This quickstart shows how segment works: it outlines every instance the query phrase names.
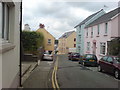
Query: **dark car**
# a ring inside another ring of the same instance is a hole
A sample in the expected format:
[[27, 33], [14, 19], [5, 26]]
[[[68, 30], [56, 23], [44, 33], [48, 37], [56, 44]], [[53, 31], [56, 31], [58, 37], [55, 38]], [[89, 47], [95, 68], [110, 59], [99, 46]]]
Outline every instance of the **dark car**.
[[70, 59], [70, 54], [71, 56], [72, 52], [69, 52], [68, 55], [68, 59]]
[[92, 54], [86, 54], [82, 56], [81, 57], [79, 61], [79, 64], [81, 64], [85, 66], [86, 65], [98, 66], [97, 65], [97, 59], [96, 55]]
[[71, 53], [69, 57], [69, 60], [79, 60], [80, 58], [80, 54], [78, 53]]
[[118, 78], [120, 79], [120, 58], [116, 56], [104, 56], [104, 57], [100, 59], [98, 63], [99, 63], [98, 67], [98, 71], [103, 71], [103, 70], [110, 73], [113, 73], [115, 77], [115, 78], [119, 79]]

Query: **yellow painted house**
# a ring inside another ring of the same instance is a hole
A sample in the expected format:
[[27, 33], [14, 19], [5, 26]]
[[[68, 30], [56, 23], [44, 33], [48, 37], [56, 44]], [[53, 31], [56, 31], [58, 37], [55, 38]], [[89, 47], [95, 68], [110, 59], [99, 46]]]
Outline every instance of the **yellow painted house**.
[[69, 31], [71, 32], [67, 32], [62, 35], [59, 39], [58, 48], [58, 53], [61, 54], [67, 54], [69, 52], [76, 52], [76, 32], [74, 31]]
[[40, 28], [36, 31], [39, 32], [41, 32], [44, 36], [44, 50], [47, 51], [51, 52], [54, 51], [54, 47], [55, 39], [44, 27], [45, 27], [44, 24], [40, 24]]

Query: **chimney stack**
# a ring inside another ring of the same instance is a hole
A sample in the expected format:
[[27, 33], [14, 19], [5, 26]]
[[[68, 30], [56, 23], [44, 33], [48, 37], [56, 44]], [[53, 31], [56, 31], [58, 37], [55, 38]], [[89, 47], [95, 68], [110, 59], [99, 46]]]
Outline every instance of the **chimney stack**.
[[42, 25], [41, 22], [39, 26], [40, 28], [44, 28], [45, 27], [43, 23]]

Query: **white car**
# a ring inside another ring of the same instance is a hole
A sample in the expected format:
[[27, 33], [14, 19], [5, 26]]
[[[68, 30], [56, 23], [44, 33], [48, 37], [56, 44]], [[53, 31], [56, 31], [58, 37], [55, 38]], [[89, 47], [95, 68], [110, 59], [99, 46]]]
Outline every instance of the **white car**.
[[45, 52], [43, 56], [43, 60], [53, 60], [53, 54], [52, 53], [50, 54], [47, 52]]

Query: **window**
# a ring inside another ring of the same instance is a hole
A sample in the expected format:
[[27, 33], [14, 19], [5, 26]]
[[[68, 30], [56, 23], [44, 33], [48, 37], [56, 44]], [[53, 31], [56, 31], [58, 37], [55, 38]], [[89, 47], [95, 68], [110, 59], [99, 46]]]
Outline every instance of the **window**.
[[86, 31], [86, 35], [88, 38], [88, 27]]
[[3, 35], [1, 35], [4, 40], [8, 40], [9, 38], [8, 39], [9, 35], [9, 6], [8, 5], [4, 3], [0, 3], [0, 13], [1, 11], [0, 17], [2, 17], [1, 21], [0, 19], [1, 23], [0, 21], [2, 33], [0, 33], [1, 34]]
[[87, 42], [87, 51], [90, 51], [90, 42]]
[[101, 54], [105, 55], [106, 43], [100, 43], [100, 54]]
[[107, 34], [108, 28], [108, 23], [105, 23], [105, 34]]
[[97, 27], [98, 29], [97, 33], [99, 36], [100, 32], [100, 26], [99, 23]]
[[79, 26], [79, 33], [81, 33], [81, 26]]
[[76, 44], [74, 44], [74, 47], [76, 47]]
[[79, 35], [79, 43], [81, 43], [81, 35]]
[[107, 62], [112, 62], [113, 60], [110, 56], [107, 60]]
[[106, 56], [105, 56], [100, 60], [106, 61], [108, 57]]
[[48, 39], [48, 44], [51, 44], [51, 39]]
[[93, 27], [91, 27], [91, 36], [93, 36]]
[[76, 38], [74, 38], [74, 41], [76, 41]]

